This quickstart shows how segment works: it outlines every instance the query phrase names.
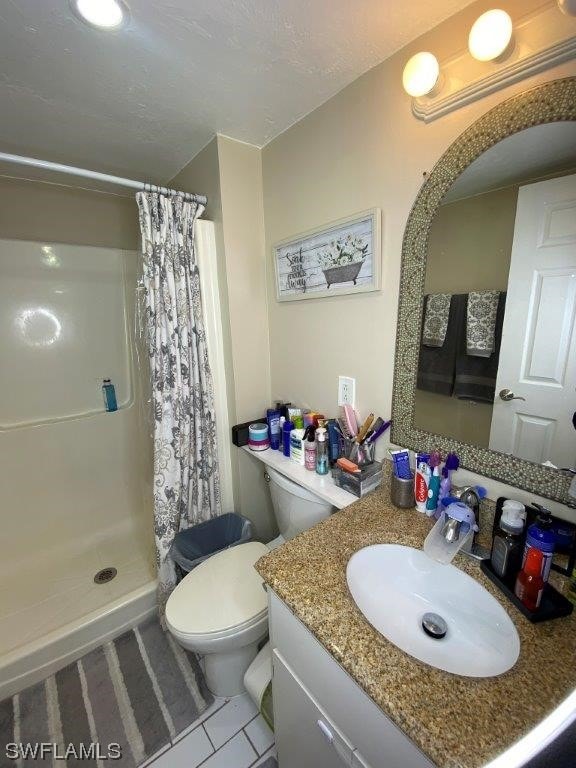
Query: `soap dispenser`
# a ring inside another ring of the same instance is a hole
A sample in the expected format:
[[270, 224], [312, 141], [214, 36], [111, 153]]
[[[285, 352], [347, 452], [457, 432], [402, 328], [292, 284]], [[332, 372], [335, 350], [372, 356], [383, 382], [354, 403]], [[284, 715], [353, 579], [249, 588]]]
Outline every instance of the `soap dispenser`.
[[491, 554], [491, 564], [494, 571], [501, 579], [507, 580], [516, 576], [522, 567], [523, 549], [522, 535], [524, 527], [524, 522], [521, 507], [508, 508], [504, 507], [499, 523], [499, 529], [494, 537]]
[[461, 548], [465, 545], [478, 529], [473, 511], [466, 505], [461, 502], [453, 502], [446, 507], [425, 540], [423, 548], [425, 553], [433, 559], [445, 564], [450, 562]]

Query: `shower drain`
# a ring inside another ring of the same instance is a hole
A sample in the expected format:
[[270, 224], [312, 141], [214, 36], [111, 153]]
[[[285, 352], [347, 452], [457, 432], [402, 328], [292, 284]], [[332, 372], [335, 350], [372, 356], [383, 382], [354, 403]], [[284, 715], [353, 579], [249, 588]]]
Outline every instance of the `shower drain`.
[[94, 577], [94, 582], [97, 584], [104, 584], [110, 581], [116, 577], [117, 573], [117, 569], [113, 567], [109, 567], [101, 570], [96, 573]]

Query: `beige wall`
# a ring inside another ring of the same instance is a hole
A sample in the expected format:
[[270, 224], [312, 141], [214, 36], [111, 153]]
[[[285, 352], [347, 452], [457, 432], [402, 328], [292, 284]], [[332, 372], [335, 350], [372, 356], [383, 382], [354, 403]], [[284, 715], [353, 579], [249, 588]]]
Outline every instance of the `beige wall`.
[[425, 286], [425, 293], [463, 293], [472, 291], [497, 289], [503, 291], [507, 289], [511, 250], [513, 239], [518, 189], [517, 185], [463, 199], [440, 207], [432, 225], [429, 238]]
[[[517, 185], [460, 200], [441, 206], [433, 222], [429, 239], [425, 289], [425, 293], [466, 293], [473, 290], [507, 289], [518, 189]], [[416, 389], [414, 422], [419, 427], [427, 431], [450, 436], [460, 441], [488, 447], [493, 408], [490, 404], [458, 399]]]
[[7, 239], [30, 240], [107, 247], [116, 247], [130, 250], [137, 249], [140, 241], [137, 206], [133, 196], [125, 197], [43, 182], [0, 177], [0, 236]]
[[[216, 222], [221, 302], [225, 332], [225, 351], [230, 425], [262, 416], [270, 402], [269, 352], [265, 273], [263, 264], [264, 244], [261, 151], [249, 145], [218, 136], [170, 182], [171, 186], [208, 195], [208, 205], [204, 216]], [[231, 445], [235, 509], [253, 521], [258, 538], [267, 541], [275, 535], [276, 530], [261, 464]]]
[[[401, 85], [402, 68], [409, 57], [420, 50], [433, 50], [441, 61], [465, 45], [468, 30], [479, 13], [491, 7], [489, 2], [479, 1], [367, 73], [264, 148], [263, 165], [271, 360], [271, 397], [282, 397], [332, 413], [337, 409], [337, 375], [344, 374], [357, 378], [357, 406], [363, 417], [371, 410], [385, 417], [390, 416], [402, 239], [407, 218], [425, 172], [430, 172], [440, 156], [465, 128], [497, 103], [540, 82], [576, 73], [574, 61], [526, 80], [425, 125], [412, 116], [409, 99]], [[275, 299], [273, 267], [270, 252], [274, 242], [375, 205], [383, 210], [382, 289], [379, 293], [279, 303]], [[508, 1], [500, 4], [515, 16], [526, 4]], [[382, 439], [378, 450], [382, 454], [386, 446]]]

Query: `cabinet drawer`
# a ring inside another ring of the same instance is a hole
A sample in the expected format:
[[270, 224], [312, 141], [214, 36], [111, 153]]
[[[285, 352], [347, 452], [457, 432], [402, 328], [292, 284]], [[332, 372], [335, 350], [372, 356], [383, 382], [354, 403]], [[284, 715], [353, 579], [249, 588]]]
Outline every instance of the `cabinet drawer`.
[[272, 590], [268, 588], [269, 602], [270, 636], [272, 648], [277, 651], [296, 676], [304, 683], [312, 698], [345, 735], [347, 740], [359, 749], [365, 761], [374, 768], [435, 768], [433, 764], [416, 746], [384, 713], [337, 662], [275, 594]]

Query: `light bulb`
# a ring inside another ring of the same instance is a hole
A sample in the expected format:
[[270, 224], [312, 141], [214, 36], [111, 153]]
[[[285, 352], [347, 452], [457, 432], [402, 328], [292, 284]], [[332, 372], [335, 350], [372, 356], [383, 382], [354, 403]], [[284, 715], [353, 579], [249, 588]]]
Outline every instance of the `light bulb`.
[[512, 21], [508, 13], [499, 9], [493, 9], [481, 15], [473, 25], [470, 31], [468, 44], [471, 55], [479, 61], [490, 61], [496, 59], [508, 48], [512, 35]]
[[437, 59], [432, 53], [426, 52], [419, 52], [410, 58], [404, 68], [402, 80], [405, 91], [410, 95], [414, 97], [419, 97], [430, 93], [434, 88], [438, 80], [439, 74], [439, 65]]
[[92, 25], [102, 29], [114, 29], [119, 27], [124, 23], [126, 16], [125, 7], [117, 0], [73, 0], [72, 7], [82, 19]]

